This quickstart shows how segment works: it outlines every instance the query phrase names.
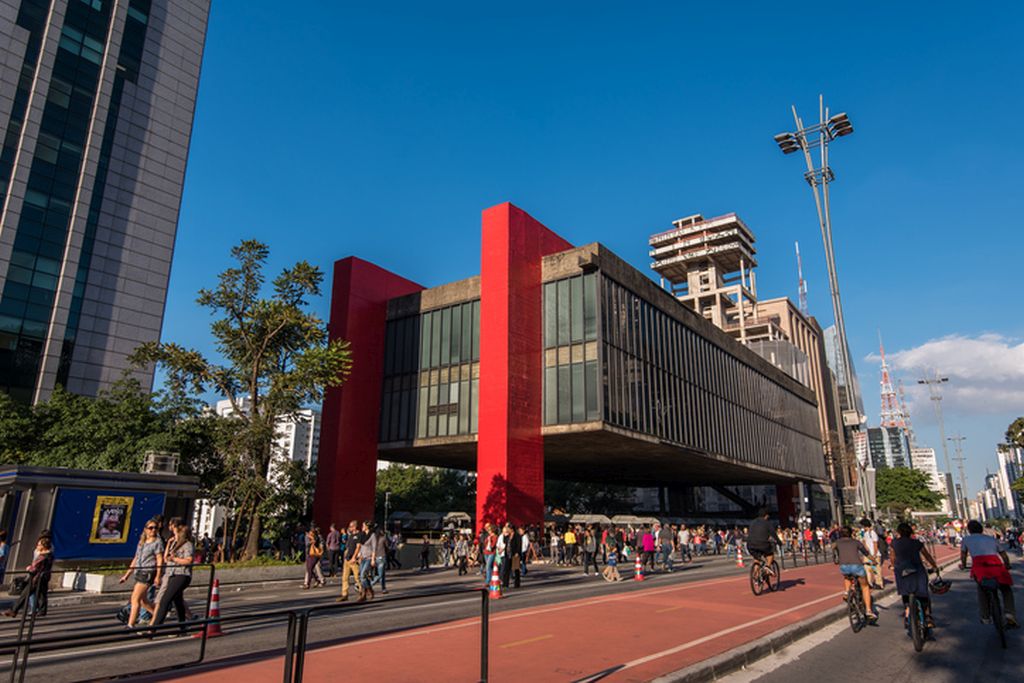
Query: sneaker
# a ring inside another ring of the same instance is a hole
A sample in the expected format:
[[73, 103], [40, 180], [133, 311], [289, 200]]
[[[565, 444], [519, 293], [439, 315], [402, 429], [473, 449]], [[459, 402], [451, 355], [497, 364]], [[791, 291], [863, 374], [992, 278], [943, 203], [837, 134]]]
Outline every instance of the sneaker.
[[991, 617], [981, 617], [980, 621], [981, 621], [982, 624], [990, 625], [994, 622], [993, 621]]
[[343, 602], [348, 601], [348, 596], [342, 596], [338, 598], [336, 598], [336, 602]]
[[1019, 627], [1017, 620], [1011, 615], [1005, 615], [1005, 625], [1007, 629], [1015, 629]]

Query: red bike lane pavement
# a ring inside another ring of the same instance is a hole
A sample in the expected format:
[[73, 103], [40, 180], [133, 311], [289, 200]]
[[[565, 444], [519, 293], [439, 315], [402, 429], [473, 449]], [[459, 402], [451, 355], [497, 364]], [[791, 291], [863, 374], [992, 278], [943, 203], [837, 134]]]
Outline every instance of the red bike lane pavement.
[[[569, 601], [493, 614], [490, 620], [489, 680], [498, 682], [526, 680], [568, 682], [598, 676], [602, 682], [641, 682], [650, 680], [714, 656], [825, 611], [841, 602], [843, 585], [836, 566], [831, 563], [782, 570], [781, 591], [755, 596], [751, 593], [747, 574], [684, 583]], [[408, 630], [306, 651], [304, 677], [305, 681], [371, 680], [419, 683], [479, 680], [480, 619], [466, 619], [445, 624]], [[280, 681], [283, 660], [279, 657], [178, 678], [187, 681], [247, 680], [256, 683]], [[955, 557], [955, 550], [940, 549], [939, 563]]]

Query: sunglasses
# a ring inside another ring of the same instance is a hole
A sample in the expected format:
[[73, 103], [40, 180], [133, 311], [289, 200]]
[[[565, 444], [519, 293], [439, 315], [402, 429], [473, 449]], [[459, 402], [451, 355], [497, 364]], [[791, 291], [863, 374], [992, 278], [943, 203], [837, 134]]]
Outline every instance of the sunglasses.
[[149, 525], [144, 528], [147, 530], [156, 530], [158, 527], [154, 525]]

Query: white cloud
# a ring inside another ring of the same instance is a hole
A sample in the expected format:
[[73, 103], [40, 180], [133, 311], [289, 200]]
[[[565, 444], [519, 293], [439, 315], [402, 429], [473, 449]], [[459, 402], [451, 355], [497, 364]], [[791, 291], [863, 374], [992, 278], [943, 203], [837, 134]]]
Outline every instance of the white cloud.
[[[928, 388], [917, 384], [917, 379], [933, 376], [936, 371], [950, 381], [942, 385], [943, 409], [970, 414], [1000, 414], [1005, 413], [1024, 414], [1024, 341], [993, 334], [986, 334], [975, 337], [953, 335], [929, 341], [919, 346], [887, 354], [887, 360], [898, 378], [902, 378], [907, 392], [908, 407], [915, 418], [924, 417], [932, 412], [929, 402]], [[877, 353], [867, 356], [868, 361], [876, 364], [881, 361]]]

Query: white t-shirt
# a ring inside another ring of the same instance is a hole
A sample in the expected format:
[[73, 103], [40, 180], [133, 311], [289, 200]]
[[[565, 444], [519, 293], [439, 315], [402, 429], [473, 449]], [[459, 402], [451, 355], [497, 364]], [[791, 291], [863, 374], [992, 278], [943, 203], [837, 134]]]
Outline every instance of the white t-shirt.
[[862, 543], [871, 555], [876, 555], [878, 551], [878, 537], [876, 532], [872, 529], [868, 529], [863, 532]]
[[682, 530], [680, 530], [678, 534], [679, 542], [682, 546], [686, 546], [689, 544], [690, 536], [690, 532], [687, 528]]
[[992, 555], [997, 555], [1003, 549], [994, 537], [983, 534], [969, 534], [962, 539], [962, 548], [967, 550], [972, 558], [981, 556]]

